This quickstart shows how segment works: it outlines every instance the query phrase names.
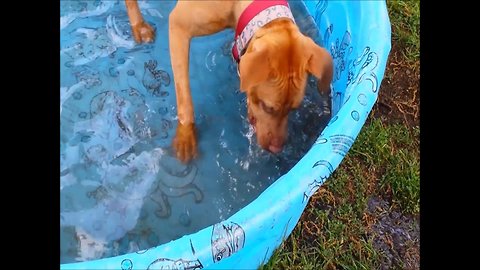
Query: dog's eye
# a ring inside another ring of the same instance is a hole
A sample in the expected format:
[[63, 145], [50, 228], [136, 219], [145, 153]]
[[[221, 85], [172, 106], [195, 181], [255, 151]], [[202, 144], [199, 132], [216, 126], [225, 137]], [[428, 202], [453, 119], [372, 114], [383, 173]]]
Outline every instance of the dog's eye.
[[273, 114], [275, 110], [274, 109], [273, 107], [269, 106], [268, 106], [262, 101], [259, 102], [261, 107], [265, 112], [269, 114]]

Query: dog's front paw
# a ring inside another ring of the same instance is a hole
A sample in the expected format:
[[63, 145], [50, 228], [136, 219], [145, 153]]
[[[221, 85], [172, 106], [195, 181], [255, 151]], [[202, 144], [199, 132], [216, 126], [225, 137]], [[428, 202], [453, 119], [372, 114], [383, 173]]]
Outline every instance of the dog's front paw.
[[132, 25], [132, 30], [133, 36], [136, 42], [139, 43], [148, 43], [152, 42], [155, 38], [155, 34], [154, 30], [149, 24], [145, 22], [141, 22], [141, 23], [134, 25]]
[[175, 154], [178, 159], [184, 163], [188, 162], [197, 156], [197, 150], [196, 131], [194, 123], [183, 125], [179, 122], [177, 128], [175, 137], [173, 140], [173, 147]]

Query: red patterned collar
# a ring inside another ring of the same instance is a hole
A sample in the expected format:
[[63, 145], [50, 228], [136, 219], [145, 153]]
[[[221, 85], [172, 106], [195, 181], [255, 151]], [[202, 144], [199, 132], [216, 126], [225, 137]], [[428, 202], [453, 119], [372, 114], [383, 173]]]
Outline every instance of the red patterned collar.
[[248, 43], [256, 31], [264, 25], [277, 18], [288, 18], [295, 22], [288, 4], [286, 0], [255, 0], [250, 4], [248, 5], [239, 18], [235, 34], [234, 44], [232, 50], [232, 54], [237, 63], [239, 63], [241, 55], [243, 55]]

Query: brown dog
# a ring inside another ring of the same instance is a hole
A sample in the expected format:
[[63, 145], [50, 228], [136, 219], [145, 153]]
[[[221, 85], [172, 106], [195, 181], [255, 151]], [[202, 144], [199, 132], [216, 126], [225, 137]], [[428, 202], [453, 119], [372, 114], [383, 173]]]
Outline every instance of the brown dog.
[[[327, 51], [314, 43], [312, 39], [303, 35], [294, 22], [289, 9], [285, 9], [286, 1], [257, 1], [179, 1], [169, 16], [169, 44], [177, 101], [178, 124], [173, 144], [178, 159], [186, 163], [197, 155], [197, 146], [193, 107], [189, 81], [189, 54], [190, 40], [194, 37], [212, 34], [228, 28], [237, 29], [238, 38], [234, 44], [242, 49], [234, 50], [239, 63], [240, 88], [247, 96], [248, 118], [256, 130], [257, 140], [261, 147], [276, 154], [281, 151], [287, 136], [288, 113], [299, 106], [304, 96], [308, 72], [318, 78], [318, 87], [321, 92], [329, 92], [333, 71], [332, 58]], [[134, 37], [137, 42], [151, 42], [154, 38], [154, 31], [143, 19], [136, 0], [125, 0]], [[249, 27], [254, 27], [260, 25], [255, 31], [250, 31], [251, 37], [245, 40], [244, 35]], [[236, 25], [243, 24], [245, 29]], [[269, 13], [276, 14], [273, 18]], [[265, 19], [258, 19], [262, 15]]]

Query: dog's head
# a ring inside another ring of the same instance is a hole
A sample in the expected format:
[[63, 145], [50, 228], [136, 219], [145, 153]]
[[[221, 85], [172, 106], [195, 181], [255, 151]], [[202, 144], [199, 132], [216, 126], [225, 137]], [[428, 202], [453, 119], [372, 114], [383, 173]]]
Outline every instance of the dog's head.
[[281, 151], [286, 140], [288, 117], [289, 112], [299, 107], [304, 97], [308, 72], [319, 80], [319, 87], [321, 91], [328, 91], [333, 72], [332, 58], [327, 51], [314, 43], [312, 39], [303, 35], [295, 24], [287, 19], [280, 19], [271, 22], [258, 30], [250, 42], [245, 53], [242, 57], [239, 67], [240, 75], [240, 88], [247, 96], [248, 117], [256, 132], [257, 140], [261, 147], [276, 154]]

